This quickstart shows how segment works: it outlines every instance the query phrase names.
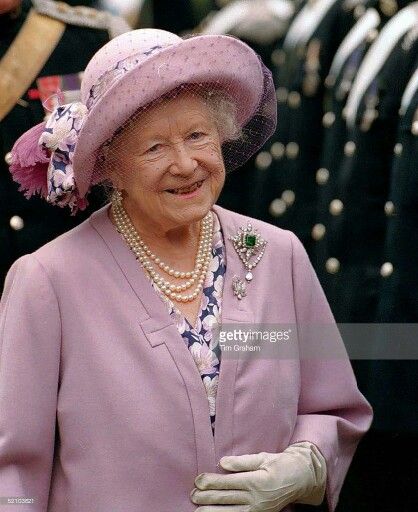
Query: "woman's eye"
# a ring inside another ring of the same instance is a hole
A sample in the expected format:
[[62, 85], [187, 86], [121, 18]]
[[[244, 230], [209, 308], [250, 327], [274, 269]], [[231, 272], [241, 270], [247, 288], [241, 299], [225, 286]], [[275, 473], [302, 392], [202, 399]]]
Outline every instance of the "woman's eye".
[[161, 144], [156, 144], [147, 149], [146, 153], [151, 153], [155, 152], [159, 150], [161, 146]]
[[198, 140], [204, 136], [205, 134], [203, 132], [195, 131], [189, 135], [189, 138], [193, 140]]

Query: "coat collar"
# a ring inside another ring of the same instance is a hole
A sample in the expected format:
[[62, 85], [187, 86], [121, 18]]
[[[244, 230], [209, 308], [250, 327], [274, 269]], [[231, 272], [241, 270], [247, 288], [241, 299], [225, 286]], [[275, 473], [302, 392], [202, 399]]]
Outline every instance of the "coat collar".
[[[166, 306], [155, 292], [131, 251], [115, 228], [108, 216], [109, 204], [93, 213], [89, 222], [103, 240], [142, 306], [139, 316], [140, 327], [152, 347], [165, 344], [181, 374], [187, 390], [194, 422], [198, 473], [206, 471], [215, 472], [224, 472], [215, 465], [223, 455], [234, 454], [233, 439], [233, 415], [235, 376], [237, 371], [239, 355], [223, 357], [221, 361], [216, 402], [215, 438], [211, 429], [206, 392], [200, 375], [188, 349], [179, 334], [176, 327], [168, 313]], [[216, 205], [212, 208], [218, 216], [224, 238], [226, 267], [221, 310], [221, 324], [252, 323], [255, 315], [247, 296], [239, 301], [233, 294], [232, 279], [235, 274], [241, 276], [244, 272], [243, 266], [230, 241], [228, 236], [235, 235], [239, 227], [244, 224], [245, 218]]]
[[[145, 301], [143, 291], [151, 286], [143, 271], [139, 269], [138, 263], [133, 254], [115, 228], [108, 216], [109, 204], [90, 215], [90, 223], [104, 241], [134, 292], [140, 301], [146, 314], [143, 319], [146, 324], [146, 331], [150, 332], [161, 329], [172, 322], [167, 312], [166, 307], [156, 293], [148, 293]], [[232, 280], [234, 275], [243, 276], [244, 268], [233, 247], [232, 243], [228, 239], [230, 235], [235, 235], [240, 226], [244, 225], [245, 218], [215, 204], [213, 209], [218, 216], [225, 242], [225, 250], [226, 268], [222, 301], [222, 323], [250, 323], [253, 319], [253, 312], [250, 307], [250, 301], [245, 299], [239, 300], [233, 295]]]

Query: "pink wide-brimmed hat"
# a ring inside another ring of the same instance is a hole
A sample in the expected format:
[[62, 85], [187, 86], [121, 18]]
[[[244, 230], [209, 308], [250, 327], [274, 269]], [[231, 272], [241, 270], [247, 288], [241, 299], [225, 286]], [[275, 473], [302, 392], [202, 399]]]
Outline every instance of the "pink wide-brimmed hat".
[[228, 170], [240, 166], [258, 150], [274, 131], [276, 120], [276, 97], [271, 73], [263, 64], [259, 56], [247, 45], [235, 37], [220, 35], [202, 35], [183, 39], [174, 34], [159, 29], [141, 29], [125, 33], [110, 41], [95, 54], [85, 70], [81, 86], [81, 101], [60, 106], [53, 111], [47, 121], [39, 124], [24, 134], [16, 143], [12, 151], [11, 173], [28, 197], [37, 192], [50, 202], [62, 206], [69, 205], [73, 212], [85, 208], [87, 202], [85, 197], [91, 186], [99, 181], [99, 174], [95, 172], [99, 150], [140, 108], [184, 84], [210, 84], [226, 91], [236, 106], [237, 121], [244, 134], [243, 142], [226, 141], [224, 155], [225, 165]]

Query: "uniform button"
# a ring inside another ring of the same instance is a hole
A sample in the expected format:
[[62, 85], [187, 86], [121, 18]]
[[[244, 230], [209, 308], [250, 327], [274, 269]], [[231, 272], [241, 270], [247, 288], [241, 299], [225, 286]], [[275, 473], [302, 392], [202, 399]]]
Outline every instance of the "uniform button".
[[267, 169], [270, 165], [272, 161], [272, 157], [270, 153], [266, 151], [261, 151], [257, 156], [255, 160], [255, 164], [258, 169], [263, 169], [261, 170]]
[[384, 210], [386, 215], [389, 216], [393, 214], [395, 209], [394, 203], [391, 201], [387, 201], [384, 206]]
[[286, 154], [289, 159], [293, 159], [297, 157], [299, 153], [299, 147], [297, 143], [293, 142], [289, 142], [286, 146]]
[[11, 228], [17, 231], [22, 229], [24, 227], [24, 223], [23, 219], [19, 216], [15, 215], [16, 216], [11, 217], [9, 223]]
[[356, 19], [358, 19], [362, 16], [363, 16], [366, 10], [365, 6], [361, 5], [357, 5], [354, 10], [354, 15]]
[[334, 216], [336, 216], [340, 215], [344, 207], [344, 206], [341, 200], [337, 199], [333, 199], [330, 203], [329, 208], [330, 213]]
[[270, 214], [274, 217], [276, 217], [280, 216], [285, 212], [286, 208], [286, 204], [283, 199], [277, 198], [271, 202], [269, 209]]
[[286, 59], [286, 55], [284, 51], [281, 49], [274, 49], [271, 55], [271, 60], [274, 65], [279, 66], [283, 65]]
[[287, 206], [291, 206], [294, 202], [295, 200], [295, 193], [291, 190], [284, 190], [282, 194], [282, 198], [286, 204]]
[[344, 154], [349, 157], [353, 156], [356, 150], [356, 145], [353, 141], [349, 141], [345, 144], [344, 149]]
[[317, 170], [316, 174], [316, 178], [317, 184], [322, 185], [326, 184], [329, 178], [329, 173], [328, 169], [325, 168], [321, 168]]
[[397, 0], [385, 0], [380, 3], [380, 9], [385, 16], [390, 17], [394, 15], [397, 11], [398, 9], [398, 5], [396, 1]]
[[393, 264], [389, 262], [385, 262], [381, 267], [380, 272], [381, 276], [384, 277], [389, 277], [393, 272]]
[[272, 155], [274, 159], [281, 159], [283, 156], [285, 152], [285, 145], [279, 142], [274, 142], [276, 143], [273, 143], [270, 149], [271, 155]]
[[68, 12], [71, 8], [69, 5], [63, 2], [59, 1], [60, 2], [56, 2], [56, 9], [60, 12]]
[[283, 87], [280, 87], [276, 89], [276, 93], [277, 101], [280, 102], [286, 102], [288, 97], [288, 91], [287, 89]]
[[300, 94], [296, 91], [291, 91], [288, 96], [288, 103], [289, 107], [293, 108], [297, 108], [299, 107], [301, 102], [301, 98]]
[[414, 121], [412, 125], [411, 132], [414, 136], [418, 135], [418, 120], [416, 121]]
[[340, 263], [338, 259], [333, 257], [327, 259], [325, 266], [328, 273], [334, 274], [338, 272], [340, 267]]
[[395, 155], [400, 156], [402, 153], [403, 149], [403, 145], [401, 143], [397, 143], [394, 147], [394, 151]]
[[328, 75], [325, 79], [324, 83], [327, 88], [331, 88], [334, 87], [336, 81], [334, 76], [332, 75]]
[[369, 31], [366, 38], [367, 40], [367, 42], [371, 43], [377, 38], [378, 34], [379, 34], [377, 29], [373, 29]]
[[7, 152], [5, 155], [4, 159], [7, 165], [11, 165], [12, 161], [12, 154], [11, 152]]
[[326, 230], [325, 226], [321, 223], [318, 223], [314, 225], [312, 229], [311, 234], [314, 240], [318, 241], [322, 239], [324, 237]]
[[336, 117], [334, 112], [330, 111], [330, 112], [325, 113], [322, 120], [323, 126], [327, 128], [331, 127], [335, 121], [335, 119]]

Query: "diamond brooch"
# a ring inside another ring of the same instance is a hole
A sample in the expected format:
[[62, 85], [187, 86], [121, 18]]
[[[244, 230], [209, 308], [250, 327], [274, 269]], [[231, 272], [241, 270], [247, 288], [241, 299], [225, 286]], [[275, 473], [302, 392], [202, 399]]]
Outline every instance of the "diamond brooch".
[[234, 295], [240, 300], [247, 295], [247, 285], [253, 278], [253, 270], [261, 259], [264, 253], [267, 242], [261, 236], [248, 221], [246, 228], [242, 227], [239, 228], [236, 235], [228, 238], [232, 243], [247, 272], [245, 276], [245, 281], [237, 276], [234, 276], [232, 284]]

